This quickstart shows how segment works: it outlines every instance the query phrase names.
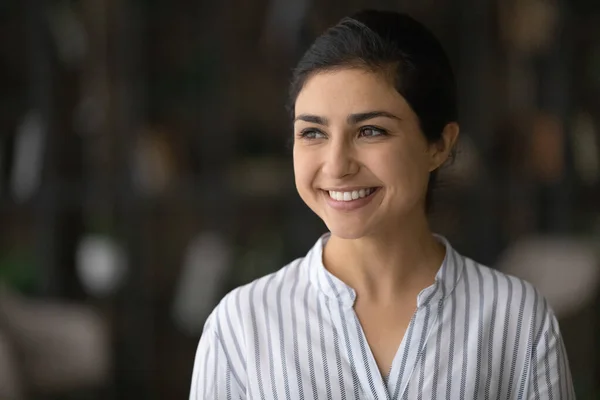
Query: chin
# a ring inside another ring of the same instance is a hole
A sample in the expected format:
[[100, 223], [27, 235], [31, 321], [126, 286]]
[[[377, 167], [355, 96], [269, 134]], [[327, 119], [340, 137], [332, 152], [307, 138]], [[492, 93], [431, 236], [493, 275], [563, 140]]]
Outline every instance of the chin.
[[350, 240], [359, 239], [369, 235], [370, 231], [364, 224], [358, 223], [334, 223], [325, 221], [326, 226], [333, 236], [335, 236], [341, 239]]

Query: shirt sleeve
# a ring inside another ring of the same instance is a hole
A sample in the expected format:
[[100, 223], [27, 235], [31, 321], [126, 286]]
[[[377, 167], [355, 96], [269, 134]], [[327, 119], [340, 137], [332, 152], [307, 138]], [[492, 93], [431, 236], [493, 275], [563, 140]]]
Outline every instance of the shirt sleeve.
[[544, 316], [541, 328], [538, 333], [536, 340], [532, 349], [532, 359], [530, 385], [528, 398], [531, 400], [548, 399], [567, 400], [575, 400], [575, 394], [572, 382], [568, 359], [563, 340], [561, 336], [557, 319], [546, 303]]
[[245, 390], [242, 386], [238, 375], [229, 361], [227, 350], [222, 341], [213, 327], [213, 314], [207, 321], [197, 349], [194, 365], [189, 400], [224, 399], [228, 399], [241, 400], [246, 399]]

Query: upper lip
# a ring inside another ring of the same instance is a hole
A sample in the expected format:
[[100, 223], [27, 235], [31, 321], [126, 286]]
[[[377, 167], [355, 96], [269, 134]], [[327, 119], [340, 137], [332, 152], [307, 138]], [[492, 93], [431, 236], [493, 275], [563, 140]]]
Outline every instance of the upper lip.
[[375, 186], [355, 186], [353, 187], [333, 188], [322, 188], [322, 190], [327, 191], [346, 192], [356, 191], [364, 189], [374, 188], [378, 188]]

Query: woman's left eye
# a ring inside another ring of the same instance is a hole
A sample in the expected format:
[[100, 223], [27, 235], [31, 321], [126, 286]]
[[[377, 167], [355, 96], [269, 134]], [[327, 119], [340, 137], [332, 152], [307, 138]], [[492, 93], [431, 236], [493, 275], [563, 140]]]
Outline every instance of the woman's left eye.
[[383, 130], [378, 128], [372, 127], [365, 127], [360, 130], [360, 136], [365, 137], [372, 137], [383, 136], [387, 133]]

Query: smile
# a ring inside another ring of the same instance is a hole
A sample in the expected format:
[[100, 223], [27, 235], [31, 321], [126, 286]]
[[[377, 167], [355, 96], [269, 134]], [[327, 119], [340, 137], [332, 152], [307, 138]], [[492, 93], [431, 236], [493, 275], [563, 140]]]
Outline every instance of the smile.
[[375, 194], [379, 192], [380, 187], [375, 187], [373, 188], [357, 188], [353, 190], [338, 191], [334, 190], [322, 190], [323, 195], [327, 204], [333, 209], [344, 212], [348, 212], [360, 209], [364, 207], [371, 202]]
[[348, 191], [335, 191], [331, 190], [327, 192], [330, 198], [336, 201], [350, 202], [356, 200], [364, 198], [369, 196], [375, 192], [377, 188], [365, 188], [356, 190]]

